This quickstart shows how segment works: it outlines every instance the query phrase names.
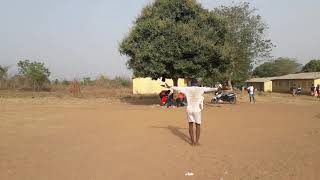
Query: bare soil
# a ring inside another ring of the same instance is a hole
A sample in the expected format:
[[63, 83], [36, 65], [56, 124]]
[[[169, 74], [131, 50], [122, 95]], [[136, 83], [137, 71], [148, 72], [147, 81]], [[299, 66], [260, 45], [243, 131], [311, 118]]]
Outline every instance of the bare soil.
[[[287, 180], [320, 180], [320, 103], [314, 100], [306, 101], [304, 97], [289, 101], [283, 100], [279, 97], [266, 96], [257, 98], [257, 104], [249, 104], [245, 96], [237, 105], [212, 105], [207, 103], [204, 109], [201, 139], [201, 147], [190, 147], [185, 112], [185, 108], [162, 108], [155, 104], [152, 99], [134, 98], [125, 97], [119, 100], [100, 98], [59, 98], [55, 97], [43, 98], [0, 98], [0, 180], [136, 180], [158, 180], [169, 179], [178, 180], [182, 179], [199, 180], [238, 180], [260, 179], [269, 180], [274, 179]], [[184, 176], [188, 172], [192, 172], [194, 176]]]

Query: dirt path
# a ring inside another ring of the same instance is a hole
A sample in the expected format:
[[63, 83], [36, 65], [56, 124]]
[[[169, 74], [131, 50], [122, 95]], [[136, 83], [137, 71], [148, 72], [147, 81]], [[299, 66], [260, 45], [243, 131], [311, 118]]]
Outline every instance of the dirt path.
[[[252, 105], [244, 103], [237, 105], [206, 106], [203, 115], [204, 120], [200, 147], [191, 147], [188, 143], [188, 133], [184, 109], [164, 109], [156, 106], [134, 105], [119, 103], [92, 103], [72, 105], [67, 103], [57, 104], [43, 104], [35, 105], [12, 103], [0, 103], [0, 179], [7, 180], [106, 180], [131, 180], [196, 179], [203, 180], [210, 179], [214, 180], [241, 179], [282, 179], [299, 180], [304, 179], [313, 180], [320, 179], [320, 107], [263, 103]], [[195, 176], [189, 177], [184, 176], [187, 171], [193, 172]]]

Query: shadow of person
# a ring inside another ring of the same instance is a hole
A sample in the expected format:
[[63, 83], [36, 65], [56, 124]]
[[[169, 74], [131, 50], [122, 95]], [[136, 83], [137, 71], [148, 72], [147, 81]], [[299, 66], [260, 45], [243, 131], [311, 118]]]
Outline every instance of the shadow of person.
[[129, 96], [121, 97], [120, 100], [121, 102], [130, 104], [135, 105], [159, 105], [160, 101], [158, 96], [154, 95], [144, 95], [146, 96], [140, 95], [131, 95]]
[[188, 143], [189, 144], [191, 144], [191, 140], [190, 140], [189, 136], [182, 132], [181, 129], [188, 129], [186, 128], [180, 128], [173, 126], [170, 125], [166, 127], [151, 127], [154, 128], [160, 128], [167, 129], [174, 135], [184, 141]]
[[181, 131], [180, 128], [174, 126], [170, 126], [169, 124], [168, 129], [172, 134], [178, 137], [182, 140], [190, 144], [191, 142], [189, 136], [188, 136]]

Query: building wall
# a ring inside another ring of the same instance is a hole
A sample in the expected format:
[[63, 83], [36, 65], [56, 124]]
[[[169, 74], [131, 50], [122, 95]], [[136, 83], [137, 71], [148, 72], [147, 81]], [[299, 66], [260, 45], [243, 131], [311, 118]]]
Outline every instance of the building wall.
[[316, 79], [314, 80], [314, 84], [316, 87], [319, 83], [320, 85], [320, 79]]
[[295, 85], [297, 87], [301, 86], [303, 90], [304, 95], [305, 94], [309, 93], [311, 85], [314, 83], [314, 80], [273, 80], [272, 83], [272, 88], [273, 92], [290, 92], [290, 88], [294, 86]]
[[267, 92], [272, 92], [272, 81], [268, 81], [266, 82], [249, 82], [248, 81], [247, 86], [253, 85], [255, 89], [256, 88], [258, 91]]
[[[162, 85], [164, 84], [160, 78], [156, 80], [152, 80], [151, 78], [134, 78], [133, 81], [133, 94], [158, 94], [163, 90], [168, 89], [161, 86]], [[186, 87], [187, 85], [187, 81], [184, 79], [178, 79], [178, 86], [182, 87]], [[173, 80], [171, 79], [166, 79], [165, 83], [166, 82], [169, 86], [172, 86], [173, 84]]]
[[272, 92], [273, 90], [272, 85], [272, 81], [268, 81], [264, 83], [264, 92]]
[[251, 85], [259, 91], [264, 91], [264, 83], [262, 82], [249, 82], [248, 81], [247, 86], [251, 86]]

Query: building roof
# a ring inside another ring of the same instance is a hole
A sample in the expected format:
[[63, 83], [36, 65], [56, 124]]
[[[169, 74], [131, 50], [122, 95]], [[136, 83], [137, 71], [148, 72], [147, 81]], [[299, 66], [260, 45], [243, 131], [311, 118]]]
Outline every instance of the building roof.
[[308, 72], [310, 73], [306, 73], [290, 74], [286, 75], [273, 78], [272, 80], [287, 80], [302, 79], [320, 79], [320, 72]]
[[265, 82], [270, 81], [274, 79], [273, 77], [268, 77], [264, 78], [255, 78], [245, 81], [249, 83], [254, 83]]

